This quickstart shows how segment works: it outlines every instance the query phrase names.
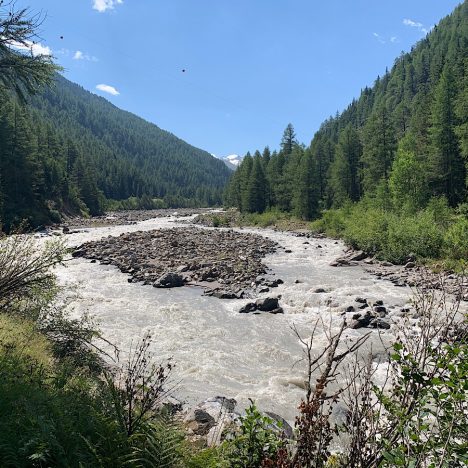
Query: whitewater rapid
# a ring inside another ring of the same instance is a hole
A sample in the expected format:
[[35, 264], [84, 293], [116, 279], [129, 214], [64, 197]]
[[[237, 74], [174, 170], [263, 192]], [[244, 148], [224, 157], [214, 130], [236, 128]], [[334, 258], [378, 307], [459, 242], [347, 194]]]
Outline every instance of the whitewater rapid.
[[[236, 399], [240, 409], [247, 407], [249, 398], [255, 400], [260, 408], [279, 414], [293, 422], [297, 406], [304, 393], [304, 362], [299, 362], [303, 355], [303, 349], [291, 327], [296, 326], [302, 336], [307, 338], [319, 317], [336, 331], [343, 319], [342, 313], [346, 306], [353, 305], [356, 297], [364, 297], [370, 301], [383, 300], [387, 309], [396, 313], [407, 304], [411, 296], [410, 288], [395, 287], [392, 283], [370, 275], [360, 266], [335, 268], [328, 265], [344, 252], [344, 244], [330, 239], [310, 239], [270, 230], [243, 229], [244, 232], [256, 232], [277, 242], [285, 248], [266, 257], [264, 263], [285, 283], [260, 296], [282, 295], [280, 302], [285, 311], [284, 315], [254, 315], [237, 313], [248, 300], [224, 300], [203, 296], [200, 288], [159, 289], [127, 281], [128, 275], [121, 273], [116, 267], [94, 263], [80, 258], [68, 260], [65, 267], [56, 269], [59, 283], [76, 296], [69, 306], [70, 313], [76, 317], [88, 312], [97, 320], [104, 337], [122, 349], [122, 358], [148, 330], [154, 338], [151, 347], [154, 359], [161, 362], [171, 357], [176, 365], [173, 379], [177, 386], [174, 396], [189, 404], [195, 404], [207, 398], [218, 395]], [[180, 217], [150, 219], [133, 225], [91, 228], [65, 236], [68, 246], [77, 246], [84, 242], [129, 232], [182, 226]], [[327, 339], [321, 325], [315, 338], [315, 349], [321, 350]], [[356, 338], [369, 330], [347, 330], [345, 335]], [[373, 339], [374, 352], [378, 350], [380, 340]], [[325, 293], [313, 292], [319, 288], [325, 289]], [[382, 335], [390, 336], [391, 330]]]

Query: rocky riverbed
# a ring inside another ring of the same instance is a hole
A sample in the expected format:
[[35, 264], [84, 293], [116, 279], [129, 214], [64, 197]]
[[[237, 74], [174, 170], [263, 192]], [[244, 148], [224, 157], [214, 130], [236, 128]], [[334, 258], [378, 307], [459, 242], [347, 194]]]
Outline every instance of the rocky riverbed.
[[468, 301], [468, 279], [456, 274], [447, 272], [437, 273], [418, 263], [413, 255], [409, 255], [406, 261], [403, 265], [396, 265], [386, 261], [381, 261], [361, 251], [349, 249], [346, 253], [333, 261], [330, 265], [336, 267], [362, 266], [366, 271], [380, 279], [389, 281], [398, 287], [410, 287], [428, 291], [433, 290], [440, 290], [452, 295], [464, 301]]
[[189, 285], [203, 287], [206, 295], [213, 295], [222, 299], [250, 297], [256, 292], [268, 292], [269, 288], [278, 286], [282, 281], [271, 276], [261, 259], [280, 248], [278, 244], [260, 235], [238, 232], [231, 230], [210, 230], [195, 228], [179, 228], [141, 231], [106, 237], [100, 240], [83, 244], [74, 251], [73, 256], [87, 258], [105, 265], [116, 265], [122, 272], [130, 275], [129, 282], [140, 282], [160, 288], [169, 288]]
[[171, 217], [176, 218], [184, 218], [190, 216], [202, 214], [212, 210], [207, 208], [180, 208], [176, 209], [165, 209], [143, 210], [126, 210], [109, 212], [101, 216], [95, 216], [90, 218], [76, 217], [70, 218], [64, 223], [63, 227], [70, 229], [124, 225], [132, 225], [144, 221], [152, 219]]

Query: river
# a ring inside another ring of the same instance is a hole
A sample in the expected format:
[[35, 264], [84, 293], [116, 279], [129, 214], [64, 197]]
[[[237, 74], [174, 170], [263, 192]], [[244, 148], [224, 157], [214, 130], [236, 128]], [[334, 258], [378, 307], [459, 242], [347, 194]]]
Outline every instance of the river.
[[[237, 313], [248, 300], [224, 300], [203, 296], [201, 288], [189, 287], [169, 289], [159, 289], [127, 281], [128, 276], [112, 266], [95, 263], [79, 258], [66, 261], [66, 267], [58, 267], [57, 273], [60, 284], [76, 291], [77, 296], [70, 305], [70, 313], [76, 316], [86, 313], [92, 314], [98, 321], [104, 337], [116, 344], [124, 354], [149, 330], [154, 338], [151, 347], [155, 360], [162, 361], [171, 357], [175, 363], [174, 381], [178, 383], [175, 396], [190, 404], [218, 395], [237, 399], [240, 410], [247, 405], [250, 397], [263, 409], [275, 412], [290, 421], [294, 420], [297, 406], [304, 393], [304, 363], [298, 362], [302, 356], [303, 350], [291, 327], [295, 325], [303, 337], [308, 337], [313, 326], [319, 318], [336, 330], [343, 320], [342, 313], [345, 307], [354, 304], [355, 297], [364, 297], [371, 301], [380, 299], [391, 312], [397, 313], [408, 301], [411, 296], [410, 288], [395, 287], [391, 282], [379, 279], [369, 274], [360, 266], [335, 268], [328, 265], [345, 250], [343, 243], [328, 239], [309, 239], [266, 229], [244, 229], [244, 232], [257, 232], [281, 244], [289, 253], [282, 249], [266, 257], [264, 262], [284, 284], [262, 296], [281, 294], [281, 305], [286, 312], [282, 315], [254, 315]], [[64, 236], [69, 246], [77, 246], [84, 242], [138, 230], [148, 230], [180, 226], [181, 217], [146, 220], [135, 225], [92, 228]], [[315, 339], [315, 349], [320, 350], [327, 339], [321, 325]], [[347, 330], [346, 335], [354, 339], [363, 334], [363, 330]], [[373, 331], [373, 346], [376, 351], [380, 342], [377, 331]], [[313, 292], [318, 288], [325, 288], [325, 293]], [[384, 337], [390, 337], [390, 332], [382, 332]]]

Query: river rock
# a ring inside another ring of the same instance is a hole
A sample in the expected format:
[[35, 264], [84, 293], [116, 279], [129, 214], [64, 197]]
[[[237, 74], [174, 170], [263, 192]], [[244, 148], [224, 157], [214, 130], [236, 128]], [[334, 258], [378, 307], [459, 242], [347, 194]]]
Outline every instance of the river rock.
[[352, 253], [348, 258], [349, 260], [354, 261], [359, 261], [364, 260], [368, 256], [365, 252], [361, 251], [359, 251]]
[[150, 231], [137, 231], [116, 236], [109, 236], [98, 241], [87, 242], [75, 250], [73, 256], [99, 260], [103, 264], [111, 264], [117, 266], [121, 271], [131, 275], [131, 282], [141, 282], [159, 287], [176, 287], [188, 284], [205, 288], [207, 296], [217, 292], [216, 297], [228, 298], [254, 295], [258, 287], [277, 286], [283, 282], [279, 279], [266, 278], [267, 268], [262, 262], [263, 257], [276, 251], [278, 244], [260, 235], [227, 230], [209, 230], [193, 228], [158, 229]]
[[372, 320], [371, 320], [369, 324], [370, 327], [380, 329], [390, 329], [391, 327], [389, 323], [383, 320], [381, 319], [383, 318], [376, 318]]
[[202, 436], [207, 435], [210, 429], [216, 424], [216, 420], [206, 411], [200, 408], [195, 408], [190, 411], [184, 419], [185, 426], [189, 433]]
[[184, 285], [184, 279], [179, 273], [169, 272], [162, 275], [153, 285], [154, 287], [161, 288], [167, 288], [180, 287]]
[[365, 314], [365, 315], [358, 318], [352, 321], [348, 326], [348, 328], [355, 329], [363, 328], [368, 327], [371, 321], [374, 317], [373, 316], [369, 314]]
[[387, 314], [387, 310], [385, 306], [381, 305], [378, 305], [373, 307], [374, 312], [378, 313], [379, 314], [384, 314], [380, 316], [385, 316]]
[[258, 299], [255, 304], [257, 309], [261, 311], [264, 311], [269, 312], [279, 308], [279, 305], [278, 298], [268, 297], [266, 298]]
[[235, 432], [240, 422], [239, 420], [240, 416], [235, 410], [236, 404], [236, 400], [218, 396], [206, 400], [200, 403], [194, 408], [190, 409], [184, 419], [184, 424], [187, 430], [189, 437], [193, 440], [203, 440], [209, 447], [219, 445], [225, 438], [228, 432]]
[[257, 310], [257, 307], [255, 303], [249, 302], [251, 303], [248, 303], [239, 310], [239, 313], [248, 313], [253, 312]]

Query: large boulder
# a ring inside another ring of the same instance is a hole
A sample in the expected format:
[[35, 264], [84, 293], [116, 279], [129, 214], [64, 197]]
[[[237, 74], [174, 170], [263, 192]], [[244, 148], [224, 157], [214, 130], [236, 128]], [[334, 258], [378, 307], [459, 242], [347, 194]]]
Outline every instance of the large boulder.
[[221, 443], [229, 432], [235, 432], [239, 422], [239, 414], [235, 412], [236, 400], [218, 396], [206, 400], [198, 404], [196, 407], [189, 410], [184, 419], [184, 424], [191, 439], [196, 439], [204, 441], [209, 446], [215, 446]]
[[185, 426], [189, 432], [193, 434], [202, 436], [207, 435], [211, 428], [215, 426], [216, 420], [208, 412], [201, 408], [192, 408], [189, 412], [184, 419]]
[[279, 308], [279, 303], [278, 298], [268, 297], [266, 298], [258, 299], [255, 304], [257, 309], [261, 311], [270, 312], [275, 310]]
[[153, 285], [154, 287], [161, 288], [167, 288], [180, 287], [184, 285], [184, 278], [180, 274], [173, 272], [167, 272], [162, 275]]

